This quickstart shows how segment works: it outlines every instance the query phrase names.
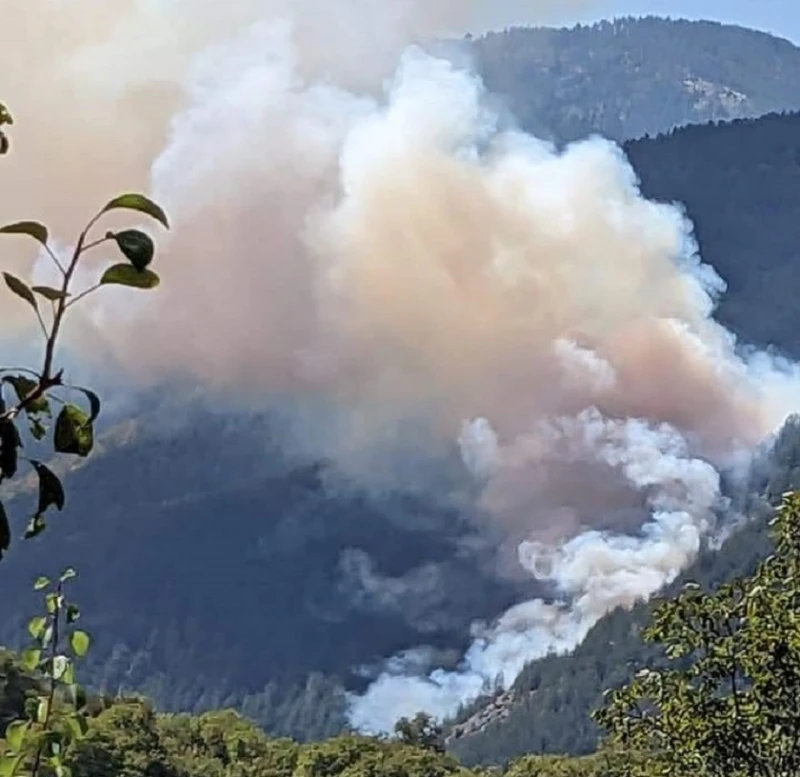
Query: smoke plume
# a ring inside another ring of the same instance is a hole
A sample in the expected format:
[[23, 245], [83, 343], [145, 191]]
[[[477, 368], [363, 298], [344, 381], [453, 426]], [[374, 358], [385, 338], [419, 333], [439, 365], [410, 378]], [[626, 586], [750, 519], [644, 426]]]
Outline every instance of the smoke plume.
[[[528, 659], [573, 647], [604, 612], [651, 596], [689, 564], [727, 510], [719, 477], [779, 425], [792, 408], [793, 368], [762, 356], [740, 357], [733, 337], [711, 318], [724, 282], [698, 257], [689, 222], [678, 208], [646, 201], [620, 149], [596, 137], [561, 150], [514, 130], [487, 108], [481, 84], [471, 73], [414, 45], [485, 21], [525, 22], [516, 5], [474, 0], [334, 0], [240, 0], [222, 5], [204, 0], [34, 1], [4, 4], [0, 58], [4, 98], [17, 114], [15, 154], [4, 164], [0, 208], [5, 218], [43, 218], [65, 246], [74, 227], [120, 190], [147, 189], [169, 211], [174, 231], [159, 235], [161, 288], [152, 295], [108, 294], [91, 299], [74, 323], [72, 346], [143, 381], [190, 375], [207, 387], [315, 409], [312, 443], [360, 479], [373, 477], [374, 449], [392, 444], [400, 428], [419, 428], [419, 447], [458, 446], [479, 493], [473, 519], [503, 533], [497, 553], [499, 572], [548, 581], [556, 600], [525, 602], [474, 630], [476, 639], [457, 670], [411, 674], [407, 661], [396, 661], [352, 707], [352, 722], [367, 729], [387, 728], [397, 716], [423, 709], [446, 715], [498, 676], [510, 683]], [[437, 577], [434, 569], [387, 584], [358, 553], [348, 563], [374, 604]], [[21, 249], [10, 258], [17, 271], [46, 281], [48, 264]], [[88, 285], [106, 257], [101, 250], [83, 272]], [[7, 328], [26, 311], [8, 302]], [[533, 3], [538, 19], [549, 9]]]

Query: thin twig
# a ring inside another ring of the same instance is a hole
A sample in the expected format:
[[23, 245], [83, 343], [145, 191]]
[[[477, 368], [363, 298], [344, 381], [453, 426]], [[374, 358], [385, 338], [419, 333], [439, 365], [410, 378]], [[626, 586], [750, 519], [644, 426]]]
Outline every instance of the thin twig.
[[68, 301], [66, 305], [66, 309], [68, 309], [79, 301], [100, 288], [102, 284], [98, 283], [82, 292]]
[[109, 241], [111, 238], [107, 236], [102, 237], [104, 238], [100, 238], [92, 242], [85, 245], [82, 250], [87, 251], [100, 245], [105, 242]]
[[[46, 733], [49, 729], [49, 725], [56, 692], [55, 661], [58, 651], [60, 618], [61, 610], [62, 583], [60, 581], [56, 590], [56, 599], [52, 623], [53, 630], [50, 654], [50, 680], [45, 719], [42, 723], [43, 729]], [[39, 743], [31, 773], [31, 777], [38, 777], [44, 746], [44, 742]]]
[[35, 310], [40, 327], [45, 338], [49, 338], [49, 334], [47, 328], [40, 311], [39, 312], [38, 305]]
[[62, 274], [62, 276], [67, 272], [61, 262], [56, 255], [46, 243], [44, 246], [51, 259], [52, 259]]

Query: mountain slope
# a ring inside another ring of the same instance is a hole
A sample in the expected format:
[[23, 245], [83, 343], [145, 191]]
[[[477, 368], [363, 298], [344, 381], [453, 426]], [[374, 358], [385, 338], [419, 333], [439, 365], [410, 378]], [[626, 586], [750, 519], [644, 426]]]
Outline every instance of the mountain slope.
[[[326, 473], [325, 465], [295, 461], [276, 449], [275, 431], [263, 415], [214, 413], [197, 407], [181, 410], [168, 406], [111, 431], [116, 436], [88, 465], [67, 475], [68, 505], [40, 541], [16, 544], [3, 566], [5, 585], [18, 594], [0, 601], [0, 636], [11, 645], [24, 634], [25, 616], [37, 607], [31, 594], [24, 594], [34, 573], [54, 574], [69, 563], [84, 573], [75, 586], [88, 628], [98, 635], [88, 678], [95, 686], [112, 691], [128, 688], [147, 692], [164, 708], [195, 710], [236, 702], [267, 725], [281, 714], [280, 725], [288, 725], [287, 701], [298, 711], [314, 703], [302, 723], [280, 731], [297, 735], [330, 735], [343, 727], [343, 701], [335, 677], [355, 688], [364, 681], [354, 670], [416, 643], [460, 651], [469, 640], [469, 624], [510, 605], [519, 592], [486, 576], [467, 558], [458, 559], [454, 547], [468, 532], [460, 515], [451, 509], [403, 494], [367, 495]], [[436, 578], [413, 598], [378, 590], [372, 599], [360, 576], [399, 578], [425, 565], [436, 565]], [[26, 494], [10, 503], [17, 524], [24, 521]], [[359, 559], [368, 558], [373, 567], [364, 570]], [[163, 422], [184, 412], [183, 420]]]
[[[631, 611], [618, 610], [601, 619], [573, 654], [545, 658], [528, 665], [507, 694], [478, 701], [463, 711], [450, 733], [449, 748], [466, 764], [485, 764], [504, 763], [527, 753], [586, 754], [594, 752], [598, 742], [599, 731], [591, 719], [591, 712], [602, 704], [604, 691], [623, 684], [639, 669], [651, 666], [658, 660], [657, 650], [641, 641], [641, 632], [648, 620], [650, 609], [647, 605], [639, 605]], [[749, 573], [768, 552], [770, 547], [763, 521], [758, 521], [730, 540], [720, 552], [704, 554], [670, 591], [691, 580], [709, 586]]]
[[525, 130], [568, 142], [595, 133], [619, 140], [658, 134], [684, 124], [749, 117], [800, 108], [800, 93], [795, 86], [800, 79], [800, 49], [789, 42], [760, 32], [711, 22], [673, 21], [651, 17], [642, 19], [625, 19], [569, 29], [519, 28], [491, 34], [473, 41], [472, 50], [478, 69], [490, 90], [501, 96]]
[[798, 266], [800, 243], [795, 225], [800, 219], [800, 114], [762, 116], [759, 120], [742, 120], [719, 126], [694, 126], [675, 131], [666, 137], [629, 143], [624, 149], [641, 178], [644, 195], [660, 201], [681, 203], [691, 218], [704, 260], [712, 265], [728, 284], [716, 317], [750, 344], [776, 347], [797, 358], [800, 354], [800, 311], [796, 303], [800, 285]]

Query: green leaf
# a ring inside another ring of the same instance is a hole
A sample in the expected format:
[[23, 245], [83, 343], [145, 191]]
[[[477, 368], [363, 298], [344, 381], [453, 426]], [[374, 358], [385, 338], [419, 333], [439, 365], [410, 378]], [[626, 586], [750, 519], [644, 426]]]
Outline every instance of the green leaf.
[[113, 237], [121, 251], [138, 272], [143, 272], [153, 260], [155, 249], [154, 241], [145, 233], [134, 229], [130, 229], [115, 234], [109, 233], [109, 236]]
[[46, 436], [47, 428], [39, 418], [32, 418], [29, 422], [29, 429], [31, 434], [35, 440], [40, 441]]
[[37, 708], [36, 717], [37, 722], [44, 723], [48, 719], [50, 706], [49, 701], [47, 697], [41, 697]]
[[32, 291], [49, 300], [55, 302], [68, 297], [72, 295], [62, 290], [47, 286], [33, 286]]
[[[22, 402], [37, 389], [39, 385], [38, 381], [22, 376], [8, 376], [2, 380], [13, 387], [19, 402]], [[43, 395], [32, 402], [25, 408], [28, 415], [43, 413], [49, 412], [49, 403], [46, 396]]]
[[0, 502], [0, 559], [1, 559], [10, 546], [11, 534], [10, 526], [5, 508], [2, 502]]
[[56, 452], [74, 454], [83, 457], [89, 456], [94, 444], [94, 436], [93, 427], [89, 416], [78, 406], [71, 404], [66, 404], [62, 409], [56, 421], [54, 437], [54, 445]]
[[32, 221], [20, 221], [0, 228], [0, 234], [20, 234], [29, 236], [46, 246], [49, 237], [47, 228], [43, 224]]
[[12, 292], [27, 302], [36, 310], [38, 310], [38, 306], [34, 295], [30, 288], [22, 281], [9, 273], [3, 271], [3, 276], [7, 286]]
[[75, 623], [80, 617], [80, 610], [76, 605], [72, 604], [68, 604], [66, 610], [66, 620], [68, 624]]
[[18, 466], [18, 450], [22, 445], [18, 431], [13, 421], [6, 419], [0, 419], [0, 475], [7, 478], [13, 478], [16, 473]]
[[160, 279], [158, 275], [147, 269], [140, 272], [131, 265], [122, 263], [114, 265], [106, 270], [101, 279], [100, 283], [103, 285], [121, 285], [134, 288], [145, 289], [149, 289], [156, 288], [160, 283]]
[[27, 671], [32, 672], [38, 668], [41, 658], [42, 651], [37, 648], [30, 648], [23, 651], [20, 658], [23, 666]]
[[47, 618], [44, 616], [35, 616], [28, 624], [28, 631], [34, 639], [39, 639], [43, 634], [47, 625]]
[[94, 423], [99, 416], [101, 409], [101, 402], [97, 394], [88, 389], [80, 387], [71, 387], [85, 395], [90, 404], [90, 423]]
[[[8, 756], [0, 757], [0, 776], [5, 777], [16, 777], [19, 773], [19, 769], [25, 757], [25, 753], [21, 753], [14, 756]], [[4, 153], [2, 146], [2, 142], [0, 142], [0, 154]], [[0, 141], [2, 141], [2, 133], [0, 133]]]
[[63, 605], [64, 600], [64, 596], [55, 592], [51, 592], [45, 598], [47, 610], [52, 615], [56, 615]]
[[75, 680], [75, 670], [74, 663], [68, 659], [68, 663], [65, 668], [64, 672], [61, 679], [62, 684], [66, 685], [70, 685], [74, 684]]
[[30, 721], [16, 720], [9, 724], [6, 730], [5, 737], [7, 743], [16, 754], [21, 751], [24, 741], [25, 735], [30, 727]]
[[65, 569], [59, 578], [61, 583], [66, 582], [77, 577], [77, 573], [75, 569], [71, 567]]
[[49, 759], [52, 766], [56, 777], [72, 777], [72, 769], [61, 761], [61, 756]]
[[69, 684], [70, 684], [65, 677], [68, 673], [71, 666], [70, 659], [66, 656], [62, 655], [58, 655], [53, 658], [52, 666], [53, 678], [57, 681], [63, 680]]
[[38, 513], [44, 513], [53, 504], [59, 511], [63, 510], [65, 503], [65, 493], [60, 479], [45, 465], [37, 461], [32, 460], [31, 463], [37, 473], [39, 480], [39, 496]]
[[132, 193], [120, 195], [112, 200], [102, 209], [101, 214], [116, 209], [125, 209], [137, 211], [146, 214], [160, 222], [163, 226], [169, 229], [169, 223], [166, 215], [160, 206], [148, 198], [143, 195]]
[[88, 725], [85, 718], [82, 714], [73, 714], [67, 718], [67, 723], [71, 730], [75, 739], [82, 739], [88, 731]]
[[26, 539], [32, 539], [38, 536], [46, 530], [46, 522], [42, 514], [37, 514], [32, 517], [27, 525], [24, 537]]
[[41, 576], [34, 582], [34, 590], [39, 591], [43, 590], [47, 588], [52, 584], [49, 578]]
[[75, 630], [70, 635], [69, 641], [72, 649], [76, 656], [80, 657], [84, 657], [88, 652], [91, 642], [89, 635], [85, 632], [80, 630]]

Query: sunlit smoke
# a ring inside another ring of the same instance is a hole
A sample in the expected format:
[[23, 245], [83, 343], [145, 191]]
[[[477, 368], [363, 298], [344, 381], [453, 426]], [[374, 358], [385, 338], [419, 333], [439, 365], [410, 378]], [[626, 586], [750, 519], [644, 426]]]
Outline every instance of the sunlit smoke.
[[[320, 419], [303, 442], [365, 482], [376, 476], [373, 451], [396, 440], [399, 428], [420, 428], [420, 446], [458, 446], [479, 494], [474, 514], [516, 550], [512, 573], [551, 583], [556, 600], [524, 602], [475, 630], [475, 640], [457, 671], [412, 672], [407, 661], [396, 661], [352, 707], [353, 723], [376, 730], [419, 708], [445, 715], [499, 677], [508, 684], [532, 658], [574, 647], [605, 612], [652, 596], [690, 563], [725, 511], [719, 473], [740, 460], [794, 408], [796, 368], [761, 354], [740, 357], [733, 337], [711, 318], [724, 282], [698, 258], [689, 222], [678, 208], [646, 201], [620, 149], [596, 137], [561, 150], [512, 129], [487, 108], [479, 79], [413, 43], [462, 29], [489, 7], [482, 2], [415, 0], [382, 4], [364, 0], [239, 0], [223, 5], [197, 0], [121, 2], [36, 0], [3, 8], [0, 56], [4, 95], [19, 120], [19, 139], [4, 172], [0, 209], [11, 217], [48, 219], [59, 242], [118, 190], [147, 189], [168, 209], [174, 231], [159, 235], [159, 292], [135, 297], [126, 292], [91, 299], [74, 323], [72, 345], [142, 381], [190, 376], [206, 386], [272, 401], [290, 395], [298, 407], [312, 403]], [[435, 567], [388, 583], [379, 579], [364, 556], [350, 554], [346, 572], [359, 576], [372, 602], [397, 601], [436, 580]], [[44, 277], [46, 259], [20, 250], [11, 257], [17, 271]], [[88, 284], [108, 255], [99, 252], [80, 277]], [[8, 327], [26, 311], [22, 305], [8, 313]]]

